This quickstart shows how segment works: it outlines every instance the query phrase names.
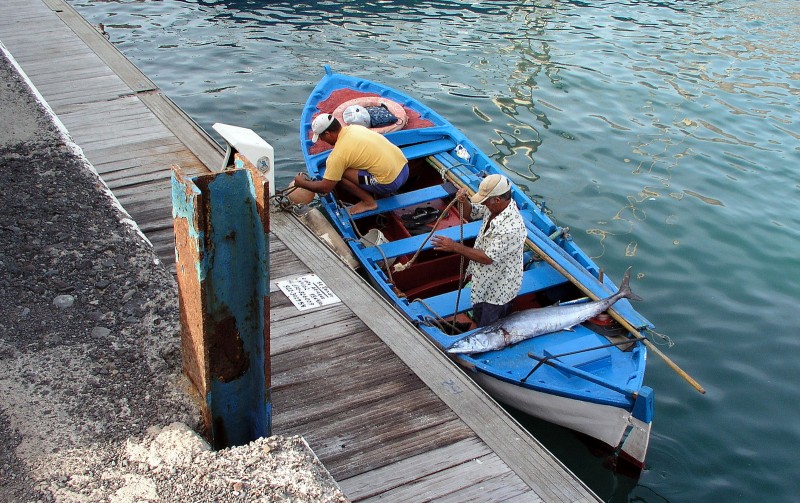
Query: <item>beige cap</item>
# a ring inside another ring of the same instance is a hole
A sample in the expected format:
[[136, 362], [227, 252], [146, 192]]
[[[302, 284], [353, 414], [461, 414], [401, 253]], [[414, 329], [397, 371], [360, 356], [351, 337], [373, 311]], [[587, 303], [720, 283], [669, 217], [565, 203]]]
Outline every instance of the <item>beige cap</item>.
[[497, 174], [492, 174], [488, 176], [480, 183], [478, 192], [471, 197], [471, 201], [474, 203], [484, 203], [488, 198], [504, 194], [510, 190], [511, 184], [507, 177]]
[[332, 114], [319, 114], [312, 122], [311, 128], [313, 132], [312, 140], [311, 138], [312, 143], [316, 143], [319, 139], [319, 135], [325, 132], [335, 119]]

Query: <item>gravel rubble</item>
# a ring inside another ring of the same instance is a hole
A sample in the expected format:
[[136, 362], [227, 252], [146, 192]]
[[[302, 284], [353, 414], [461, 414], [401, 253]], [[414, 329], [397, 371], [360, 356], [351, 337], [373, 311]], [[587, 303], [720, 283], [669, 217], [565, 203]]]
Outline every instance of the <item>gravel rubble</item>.
[[4, 51], [0, 53], [0, 168], [0, 434], [0, 501], [117, 502], [152, 501], [303, 501], [342, 502], [347, 499], [302, 437], [269, 437], [242, 446], [213, 452], [206, 441], [195, 433], [200, 417], [188, 382], [181, 372], [180, 329], [176, 283], [147, 242], [48, 109], [42, 104]]

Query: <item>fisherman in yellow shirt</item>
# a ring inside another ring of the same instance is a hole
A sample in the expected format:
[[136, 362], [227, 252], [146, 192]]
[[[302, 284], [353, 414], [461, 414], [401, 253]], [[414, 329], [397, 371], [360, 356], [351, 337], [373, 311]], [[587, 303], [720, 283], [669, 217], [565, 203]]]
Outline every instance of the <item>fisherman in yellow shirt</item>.
[[382, 135], [363, 126], [354, 124], [345, 127], [331, 114], [321, 114], [312, 121], [312, 142], [316, 143], [320, 139], [332, 145], [333, 149], [329, 155], [322, 180], [308, 180], [304, 174], [298, 174], [294, 180], [295, 185], [319, 194], [327, 194], [339, 184], [346, 190], [358, 198], [359, 202], [348, 208], [349, 214], [357, 214], [377, 208], [377, 203], [372, 194], [387, 195], [395, 192], [407, 181], [409, 172], [408, 162], [401, 150]]

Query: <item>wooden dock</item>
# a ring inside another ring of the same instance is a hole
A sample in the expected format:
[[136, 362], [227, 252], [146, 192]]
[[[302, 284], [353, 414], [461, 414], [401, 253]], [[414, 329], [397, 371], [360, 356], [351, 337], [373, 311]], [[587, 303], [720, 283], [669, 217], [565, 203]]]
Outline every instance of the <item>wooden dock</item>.
[[[352, 501], [535, 501], [584, 502], [600, 500], [462, 372], [292, 216], [280, 212], [272, 215], [270, 243], [273, 434], [303, 436], [346, 494]], [[5, 14], [0, 21], [0, 38], [115, 195], [152, 243], [161, 260], [170, 268], [174, 263], [169, 165], [178, 163], [188, 175], [205, 173], [221, 164], [222, 149], [74, 10], [63, 0], [4, 0]], [[275, 285], [276, 281], [313, 272], [319, 276], [343, 302], [301, 313]]]

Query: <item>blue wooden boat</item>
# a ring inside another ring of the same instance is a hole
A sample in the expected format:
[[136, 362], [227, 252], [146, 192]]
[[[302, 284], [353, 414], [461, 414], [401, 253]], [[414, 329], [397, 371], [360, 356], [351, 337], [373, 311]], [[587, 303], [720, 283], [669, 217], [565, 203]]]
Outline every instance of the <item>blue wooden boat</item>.
[[[319, 199], [323, 211], [348, 244], [365, 277], [443, 351], [476, 329], [470, 318], [469, 286], [462, 288], [462, 257], [433, 250], [429, 238], [431, 232], [471, 242], [478, 233], [480, 222], [463, 222], [456, 211], [443, 212], [460, 186], [475, 192], [484, 175], [503, 172], [454, 126], [420, 101], [373, 81], [334, 73], [325, 65], [325, 74], [308, 99], [301, 116], [300, 141], [309, 177], [320, 179], [331, 147], [321, 140], [312, 144], [311, 120], [319, 113], [332, 113], [341, 119], [343, 106], [389, 104], [399, 121], [381, 132], [404, 151], [412, 174], [397, 194], [378, 199], [378, 209], [350, 216], [346, 210], [349, 194], [333, 192]], [[599, 439], [621, 457], [643, 467], [653, 418], [654, 393], [644, 382], [647, 348], [639, 331], [653, 326], [623, 298], [610, 311], [573, 328], [532, 338], [498, 350], [479, 353], [450, 355], [479, 385], [500, 402], [525, 413]], [[543, 209], [514, 184], [511, 192], [526, 222], [528, 236], [523, 284], [514, 304], [514, 310], [601, 299], [617, 292], [617, 287], [569, 236], [546, 215]], [[402, 270], [392, 264], [413, 264]], [[378, 234], [381, 239], [364, 239]]]

